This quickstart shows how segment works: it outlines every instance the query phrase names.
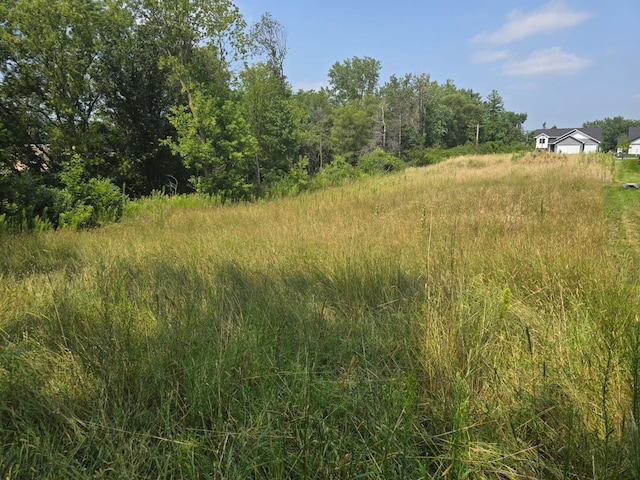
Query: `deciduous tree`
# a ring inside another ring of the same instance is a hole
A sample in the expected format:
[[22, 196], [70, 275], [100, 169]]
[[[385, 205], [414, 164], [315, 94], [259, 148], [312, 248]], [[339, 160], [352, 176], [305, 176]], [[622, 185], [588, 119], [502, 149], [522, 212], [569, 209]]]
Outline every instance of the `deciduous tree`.
[[381, 65], [379, 61], [369, 57], [360, 58], [358, 57], [353, 57], [342, 62], [336, 62], [330, 69], [328, 74], [332, 92], [337, 103], [343, 105], [353, 101], [363, 101], [366, 95], [372, 95], [376, 90], [378, 83]]
[[[29, 133], [33, 143], [51, 145], [50, 158], [56, 158], [56, 151], [63, 152], [87, 150], [86, 145], [91, 139], [89, 134], [90, 126], [103, 99], [96, 80], [99, 75], [103, 40], [118, 29], [118, 15], [113, 5], [101, 0], [8, 0], [3, 10], [3, 17], [0, 23], [0, 41], [4, 46], [3, 62], [0, 68], [3, 77], [1, 87], [3, 91], [14, 99], [23, 115], [28, 117], [25, 123], [31, 127]], [[58, 160], [65, 158], [57, 156]]]
[[335, 151], [335, 155], [340, 155], [353, 165], [357, 164], [357, 158], [370, 149], [374, 148], [373, 142], [374, 112], [378, 111], [377, 99], [369, 96], [369, 100], [365, 106], [360, 101], [354, 100], [342, 106], [335, 108], [332, 115], [332, 121], [331, 138]]
[[186, 178], [181, 160], [172, 154], [168, 147], [161, 144], [160, 140], [172, 134], [173, 129], [167, 118], [169, 110], [179, 98], [180, 90], [169, 81], [167, 69], [160, 68], [163, 51], [155, 36], [154, 30], [147, 24], [136, 24], [132, 23], [128, 30], [123, 32], [120, 37], [110, 42], [104, 52], [104, 74], [101, 79], [105, 100], [101, 115], [110, 127], [109, 137], [111, 146], [118, 160], [117, 171], [120, 181], [127, 184], [127, 192], [137, 195], [148, 194], [165, 186], [169, 178], [176, 179], [178, 185], [184, 187]]
[[171, 109], [169, 119], [176, 130], [176, 136], [168, 138], [165, 142], [175, 154], [179, 154], [192, 173], [190, 180], [197, 192], [220, 195], [229, 199], [246, 197], [250, 192], [250, 178], [252, 170], [252, 158], [256, 148], [255, 139], [250, 135], [248, 127], [244, 119], [240, 114], [237, 104], [230, 99], [224, 101], [197, 88], [192, 88], [190, 95], [189, 105], [176, 106]]
[[332, 107], [329, 100], [330, 94], [327, 89], [322, 88], [318, 91], [313, 90], [307, 91], [300, 90], [292, 96], [292, 110], [296, 127], [297, 141], [300, 156], [305, 157], [309, 160], [309, 168], [311, 172], [316, 172], [324, 166], [330, 159], [332, 149], [331, 142], [331, 119]]
[[247, 167], [255, 150], [255, 140], [249, 133], [247, 124], [241, 115], [237, 97], [231, 89], [232, 63], [243, 58], [248, 44], [244, 30], [246, 25], [236, 6], [229, 0], [143, 0], [137, 11], [140, 19], [154, 28], [163, 52], [162, 65], [179, 87], [184, 100], [172, 108], [168, 117], [177, 134], [168, 138], [164, 143], [171, 147], [172, 152], [181, 156], [184, 164], [192, 171], [191, 181], [198, 191], [230, 197], [246, 196], [249, 180]]
[[255, 179], [256, 185], [260, 186], [262, 180], [275, 181], [287, 173], [294, 162], [294, 157], [296, 151], [293, 120], [289, 101], [290, 93], [288, 89], [283, 90], [283, 80], [270, 64], [258, 63], [247, 68], [241, 73], [242, 101], [242, 109], [249, 126], [251, 133], [257, 141], [258, 148], [255, 153], [255, 160], [256, 170]]
[[495, 89], [487, 97], [486, 101], [483, 104], [483, 111], [482, 126], [480, 140], [483, 143], [490, 142], [497, 148], [513, 145], [523, 141], [522, 125], [526, 121], [527, 115], [506, 111], [503, 99]]

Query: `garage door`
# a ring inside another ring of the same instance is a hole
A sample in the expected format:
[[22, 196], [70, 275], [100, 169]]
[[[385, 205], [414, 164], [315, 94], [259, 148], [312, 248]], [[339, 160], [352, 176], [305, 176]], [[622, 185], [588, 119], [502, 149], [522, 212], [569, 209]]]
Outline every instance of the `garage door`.
[[558, 153], [562, 153], [571, 154], [580, 153], [580, 151], [581, 145], [557, 145], [557, 151]]

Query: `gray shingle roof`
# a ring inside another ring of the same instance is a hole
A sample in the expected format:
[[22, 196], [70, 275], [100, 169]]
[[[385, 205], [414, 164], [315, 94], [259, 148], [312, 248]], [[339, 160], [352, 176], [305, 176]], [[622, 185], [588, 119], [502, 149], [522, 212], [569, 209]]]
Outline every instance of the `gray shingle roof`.
[[578, 130], [587, 135], [591, 137], [601, 143], [603, 135], [601, 127], [590, 127], [588, 128], [564, 128], [544, 129], [536, 130], [534, 136], [536, 137], [540, 135], [545, 134], [550, 137], [551, 143], [556, 139], [566, 135], [574, 130]]
[[575, 130], [571, 128], [554, 128], [550, 129], [540, 129], [535, 131], [535, 136], [536, 136], [544, 134], [551, 138], [557, 138], [566, 134], [573, 130]]
[[628, 139], [632, 142], [640, 138], [640, 126], [635, 126], [637, 127], [629, 127]]
[[578, 129], [587, 135], [601, 142], [603, 138], [603, 131], [602, 127], [591, 127], [587, 128], [580, 128]]

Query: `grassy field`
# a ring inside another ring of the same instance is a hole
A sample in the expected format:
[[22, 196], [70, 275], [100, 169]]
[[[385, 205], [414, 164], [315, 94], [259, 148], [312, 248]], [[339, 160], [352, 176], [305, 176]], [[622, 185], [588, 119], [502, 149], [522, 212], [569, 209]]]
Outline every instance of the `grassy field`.
[[609, 157], [528, 155], [461, 158], [288, 199], [255, 204], [211, 207], [200, 197], [155, 197], [133, 205], [124, 222], [93, 231], [63, 231], [0, 237], [0, 478], [392, 478], [597, 479], [640, 478], [640, 323], [637, 316], [640, 303], [640, 190], [621, 188], [622, 182], [640, 181], [637, 161], [612, 162]]

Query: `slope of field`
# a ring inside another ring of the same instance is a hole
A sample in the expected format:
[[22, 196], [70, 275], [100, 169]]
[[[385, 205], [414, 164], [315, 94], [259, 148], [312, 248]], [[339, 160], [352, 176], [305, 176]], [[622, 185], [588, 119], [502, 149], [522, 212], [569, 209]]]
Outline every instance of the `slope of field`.
[[62, 231], [0, 238], [0, 477], [9, 478], [640, 478], [640, 441], [636, 421], [640, 412], [640, 339], [637, 241], [632, 224], [638, 218], [628, 207], [640, 193], [621, 189], [612, 164], [597, 156], [529, 155], [468, 157], [293, 198], [249, 205], [209, 207], [203, 199], [155, 197], [135, 206], [137, 213], [119, 224], [88, 232]]

